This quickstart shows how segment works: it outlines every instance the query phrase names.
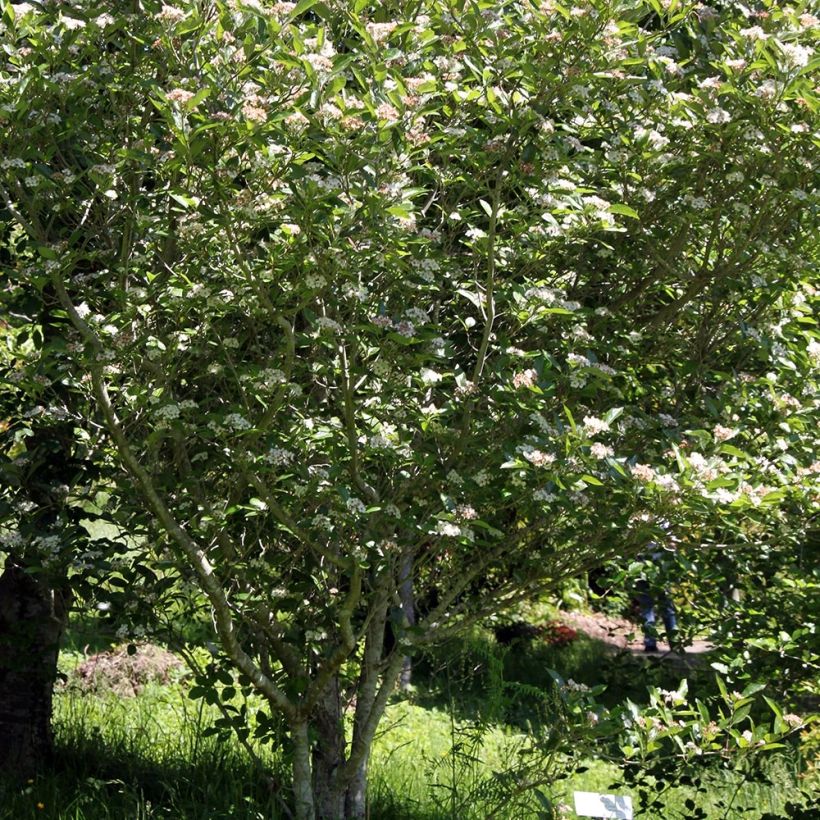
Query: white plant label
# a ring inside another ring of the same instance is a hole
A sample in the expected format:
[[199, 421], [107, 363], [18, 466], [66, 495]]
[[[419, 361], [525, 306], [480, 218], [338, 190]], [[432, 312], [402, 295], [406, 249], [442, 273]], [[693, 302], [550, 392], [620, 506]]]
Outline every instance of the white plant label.
[[632, 820], [633, 816], [632, 799], [628, 796], [609, 795], [590, 792], [574, 792], [575, 810], [576, 814], [581, 817], [608, 818], [614, 818], [618, 820]]

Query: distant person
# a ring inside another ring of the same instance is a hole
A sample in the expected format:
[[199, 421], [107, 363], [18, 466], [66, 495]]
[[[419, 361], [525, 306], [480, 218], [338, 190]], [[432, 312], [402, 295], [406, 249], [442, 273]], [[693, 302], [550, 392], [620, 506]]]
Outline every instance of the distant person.
[[[644, 645], [645, 652], [658, 652], [657, 642], [658, 636], [656, 625], [656, 601], [648, 582], [644, 579], [639, 579], [637, 586], [637, 598], [643, 623]], [[677, 625], [676, 612], [674, 605], [665, 590], [661, 589], [657, 597], [657, 607], [664, 623], [666, 639], [671, 649], [676, 642]]]
[[[675, 607], [665, 588], [661, 586], [651, 586], [649, 580], [642, 578], [637, 582], [637, 599], [643, 624], [644, 648], [645, 652], [658, 652], [658, 634], [656, 624], [656, 609], [658, 610], [665, 626], [665, 637], [671, 649], [677, 644], [677, 620]], [[667, 550], [660, 548], [656, 541], [649, 544], [650, 552], [643, 558], [661, 568], [666, 561]], [[669, 523], [663, 523], [663, 529], [669, 530]]]

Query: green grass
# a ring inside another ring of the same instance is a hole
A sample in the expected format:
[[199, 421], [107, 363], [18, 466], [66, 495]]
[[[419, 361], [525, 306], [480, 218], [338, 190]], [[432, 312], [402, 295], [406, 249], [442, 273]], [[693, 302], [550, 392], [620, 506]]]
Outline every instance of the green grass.
[[[218, 716], [215, 710], [188, 698], [185, 678], [165, 686], [147, 685], [136, 698], [121, 698], [108, 694], [82, 694], [68, 687], [55, 696], [55, 731], [58, 754], [51, 769], [24, 785], [0, 782], [0, 817], [12, 820], [51, 818], [62, 820], [147, 820], [151, 818], [185, 818], [207, 820], [283, 817], [289, 777], [275, 748], [257, 747], [261, 768], [233, 737], [222, 739], [202, 734]], [[448, 646], [417, 664], [415, 695], [391, 703], [374, 749], [371, 771], [370, 806], [373, 820], [484, 820], [495, 806], [492, 773], [507, 769], [526, 739], [524, 728], [536, 713], [528, 710], [525, 698], [493, 699], [493, 677], [501, 674], [483, 635], [456, 650]], [[601, 655], [591, 643], [580, 642], [562, 651], [537, 646], [506, 655], [502, 677], [516, 681], [523, 692], [548, 684], [548, 662], [578, 681], [602, 672]], [[740, 788], [731, 817], [758, 817], [765, 812], [779, 812], [795, 781], [784, 760], [773, 759], [770, 775], [780, 785], [778, 789], [750, 783]], [[707, 794], [697, 794], [690, 788], [674, 789], [659, 812], [641, 815], [662, 820], [688, 816], [684, 801], [691, 797], [706, 810], [708, 818], [725, 816], [715, 802], [735, 789], [730, 773], [712, 772]], [[573, 789], [608, 792], [619, 771], [609, 764], [589, 760], [587, 771], [550, 785], [551, 795], [570, 804]], [[537, 817], [533, 801], [501, 811], [497, 817], [518, 820]], [[64, 653], [60, 661], [64, 671], [78, 663], [77, 651]], [[473, 719], [482, 718], [484, 728], [478, 734], [471, 729]]]

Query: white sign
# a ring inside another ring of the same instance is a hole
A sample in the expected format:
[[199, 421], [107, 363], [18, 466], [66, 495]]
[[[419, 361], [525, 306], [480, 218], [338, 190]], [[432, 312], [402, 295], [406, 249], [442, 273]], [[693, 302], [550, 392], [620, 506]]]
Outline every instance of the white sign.
[[633, 816], [632, 799], [628, 796], [608, 795], [590, 792], [574, 792], [575, 811], [578, 816], [600, 818], [614, 818], [618, 820], [632, 820]]

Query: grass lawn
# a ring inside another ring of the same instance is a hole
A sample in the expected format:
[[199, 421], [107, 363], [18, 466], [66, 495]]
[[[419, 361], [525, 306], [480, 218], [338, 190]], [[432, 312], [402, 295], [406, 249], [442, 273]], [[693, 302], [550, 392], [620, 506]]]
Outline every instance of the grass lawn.
[[[57, 818], [75, 820], [185, 818], [206, 820], [286, 817], [287, 774], [279, 751], [269, 746], [255, 746], [261, 768], [233, 736], [223, 737], [203, 732], [219, 718], [217, 709], [187, 696], [191, 679], [181, 670], [166, 684], [146, 684], [135, 697], [124, 697], [111, 691], [83, 692], [69, 685], [55, 696], [55, 725], [58, 753], [53, 769], [22, 786], [0, 782], [0, 818]], [[492, 772], [504, 772], [526, 746], [527, 732], [535, 727], [524, 698], [508, 697], [495, 714], [486, 708], [491, 689], [480, 661], [484, 650], [474, 642], [446, 648], [416, 664], [416, 690], [408, 697], [397, 697], [387, 711], [374, 751], [371, 770], [370, 817], [385, 820], [466, 820], [493, 817], [515, 820], [538, 817], [539, 802], [531, 795], [526, 805], [499, 805]], [[796, 782], [785, 757], [770, 759], [769, 774], [778, 785], [738, 784], [729, 773], [711, 772], [706, 794], [686, 787], [670, 789], [661, 808], [639, 816], [662, 819], [691, 816], [691, 800], [703, 808], [707, 818], [779, 816]], [[524, 693], [549, 685], [548, 663], [579, 680], [616, 674], [601, 662], [600, 648], [585, 640], [559, 651], [538, 647], [506, 655], [503, 677], [516, 683]], [[553, 780], [542, 791], [571, 806], [573, 790], [608, 792], [619, 773], [616, 766], [596, 760], [583, 761], [586, 770], [562, 780], [563, 764], [556, 759]], [[646, 686], [638, 666], [614, 699]], [[61, 666], [67, 673], [83, 659], [76, 650], [62, 653]], [[717, 808], [717, 800], [737, 791], [731, 812]], [[664, 670], [648, 669], [645, 675], [664, 675]], [[474, 729], [478, 718], [483, 729]], [[249, 703], [251, 714], [258, 704]]]

